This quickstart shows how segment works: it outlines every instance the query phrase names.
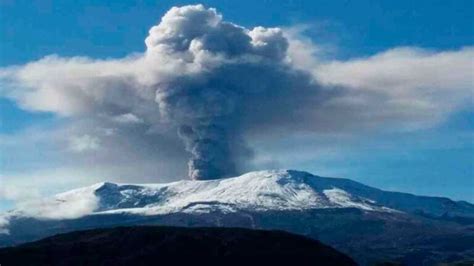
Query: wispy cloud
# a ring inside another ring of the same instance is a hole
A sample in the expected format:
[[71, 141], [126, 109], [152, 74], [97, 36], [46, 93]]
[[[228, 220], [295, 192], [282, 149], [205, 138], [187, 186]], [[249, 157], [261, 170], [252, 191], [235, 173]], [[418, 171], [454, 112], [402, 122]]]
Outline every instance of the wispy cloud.
[[346, 91], [344, 96], [334, 99], [333, 103], [337, 108], [351, 113], [353, 118], [363, 127], [367, 126], [374, 129], [411, 130], [435, 126], [445, 121], [450, 115], [471, 105], [474, 80], [474, 71], [471, 60], [474, 56], [474, 49], [470, 47], [449, 51], [433, 51], [417, 48], [396, 48], [365, 58], [358, 58], [345, 61], [334, 61], [319, 65], [312, 71], [318, 80], [324, 84], [345, 87]]

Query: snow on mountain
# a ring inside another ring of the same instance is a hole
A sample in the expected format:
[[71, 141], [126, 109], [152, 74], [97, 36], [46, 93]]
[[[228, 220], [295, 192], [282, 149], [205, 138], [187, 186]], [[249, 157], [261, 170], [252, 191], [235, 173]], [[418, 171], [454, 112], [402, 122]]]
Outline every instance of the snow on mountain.
[[117, 213], [126, 213], [144, 215], [155, 215], [181, 212], [190, 213], [207, 213], [217, 210], [224, 212], [254, 211], [276, 211], [339, 208], [356, 208], [364, 211], [375, 212], [422, 212], [426, 214], [438, 216], [443, 215], [456, 215], [474, 217], [474, 205], [466, 202], [456, 202], [446, 198], [422, 197], [404, 193], [382, 191], [347, 179], [318, 177], [305, 172], [289, 170], [251, 172], [237, 177], [214, 180], [198, 181], [181, 181], [164, 184], [125, 184], [103, 183], [62, 193], [40, 202], [33, 202], [3, 215], [3, 220], [13, 216], [18, 217], [30, 217], [40, 219], [72, 219], [88, 215], [95, 215]]

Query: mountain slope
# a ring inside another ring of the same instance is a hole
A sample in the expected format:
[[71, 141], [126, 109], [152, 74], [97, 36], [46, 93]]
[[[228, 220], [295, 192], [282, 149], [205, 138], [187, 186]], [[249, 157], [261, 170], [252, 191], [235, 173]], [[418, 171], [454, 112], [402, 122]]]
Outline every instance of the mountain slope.
[[410, 265], [429, 265], [440, 262], [474, 258], [474, 207], [470, 203], [453, 201], [446, 198], [416, 196], [411, 194], [381, 191], [347, 179], [317, 177], [305, 172], [284, 170], [252, 172], [238, 177], [206, 181], [182, 181], [165, 184], [148, 184], [144, 185], [103, 183], [70, 191], [39, 202], [35, 202], [4, 214], [0, 218], [4, 220], [3, 231], [10, 234], [0, 234], [0, 246], [14, 245], [60, 233], [102, 227], [129, 225], [155, 225], [225, 227], [241, 227], [257, 229], [278, 229], [318, 239], [350, 255], [363, 265], [390, 259]]
[[365, 211], [423, 213], [434, 216], [451, 216], [474, 217], [474, 205], [464, 202], [458, 202], [445, 198], [416, 196], [404, 193], [382, 191], [347, 179], [329, 178], [315, 176], [305, 172], [283, 170], [281, 171], [266, 171], [252, 172], [238, 177], [205, 181], [182, 181], [165, 184], [153, 184], [141, 185], [102, 183], [56, 195], [54, 198], [35, 203], [13, 211], [9, 215], [49, 219], [77, 218], [85, 215], [111, 213], [126, 213], [152, 215], [182, 212], [208, 212], [214, 210], [218, 210], [226, 212], [249, 211], [305, 210], [310, 209], [345, 208], [357, 208]]
[[312, 239], [279, 231], [268, 231], [231, 228], [200, 228], [154, 227], [146, 227], [124, 227], [81, 231], [55, 236], [36, 242], [25, 244], [17, 247], [0, 249], [0, 260], [3, 265], [135, 265], [149, 265], [187, 262], [194, 264], [197, 260], [201, 263], [217, 262], [227, 264], [250, 259], [260, 259], [273, 265], [280, 265], [286, 258], [301, 265], [314, 265], [315, 261], [319, 265], [356, 265], [354, 261], [345, 255]]

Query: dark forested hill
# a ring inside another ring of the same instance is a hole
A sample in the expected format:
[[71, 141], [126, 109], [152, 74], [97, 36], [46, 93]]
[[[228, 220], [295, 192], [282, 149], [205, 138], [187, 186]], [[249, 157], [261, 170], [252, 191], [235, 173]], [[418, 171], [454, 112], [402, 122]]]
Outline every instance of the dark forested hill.
[[235, 228], [194, 228], [172, 227], [142, 226], [138, 227], [122, 227], [81, 231], [58, 235], [35, 242], [25, 244], [15, 247], [0, 249], [0, 262], [1, 266], [16, 265], [168, 265], [184, 263], [191, 265], [203, 265], [210, 262], [227, 263], [222, 265], [241, 263], [249, 265], [255, 265], [251, 262], [262, 262], [266, 265], [289, 265], [294, 262], [303, 265], [355, 265], [354, 261], [347, 256], [315, 240], [281, 231], [270, 231]]

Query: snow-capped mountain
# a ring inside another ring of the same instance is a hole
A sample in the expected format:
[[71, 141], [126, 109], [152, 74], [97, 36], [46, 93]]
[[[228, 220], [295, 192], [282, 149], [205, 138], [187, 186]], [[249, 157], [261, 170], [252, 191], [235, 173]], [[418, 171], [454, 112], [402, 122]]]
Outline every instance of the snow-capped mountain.
[[318, 177], [305, 172], [289, 170], [251, 172], [237, 177], [204, 181], [181, 181], [164, 184], [147, 184], [141, 185], [127, 184], [101, 183], [59, 194], [50, 199], [39, 202], [29, 204], [9, 213], [9, 215], [31, 217], [45, 219], [59, 219], [76, 218], [86, 215], [122, 213], [149, 215], [167, 214], [180, 212], [195, 213], [202, 213], [218, 210], [225, 212], [252, 211], [274, 211], [343, 208], [354, 208], [366, 211], [383, 212], [419, 212], [436, 216], [445, 215], [474, 217], [474, 205], [464, 202], [456, 202], [446, 198], [424, 197], [401, 193], [383, 191], [346, 179]]
[[[231, 226], [270, 229], [280, 229], [319, 239], [353, 256], [360, 262], [366, 263], [368, 258], [378, 259], [385, 256], [403, 256], [421, 247], [431, 252], [436, 251], [438, 255], [429, 254], [428, 258], [444, 258], [453, 255], [440, 244], [453, 242], [467, 243], [474, 239], [471, 227], [474, 223], [474, 205], [463, 201], [453, 201], [447, 198], [418, 196], [405, 193], [383, 191], [346, 179], [319, 177], [306, 172], [289, 170], [251, 172], [237, 177], [204, 181], [181, 181], [164, 184], [127, 184], [101, 183], [59, 194], [50, 198], [24, 205], [16, 209], [0, 215], [0, 246], [10, 245], [36, 239], [58, 233], [90, 228], [124, 225], [153, 224], [184, 226]], [[474, 247], [466, 243], [466, 257], [474, 256]], [[367, 252], [361, 244], [375, 248]], [[405, 248], [392, 250], [396, 246]]]

